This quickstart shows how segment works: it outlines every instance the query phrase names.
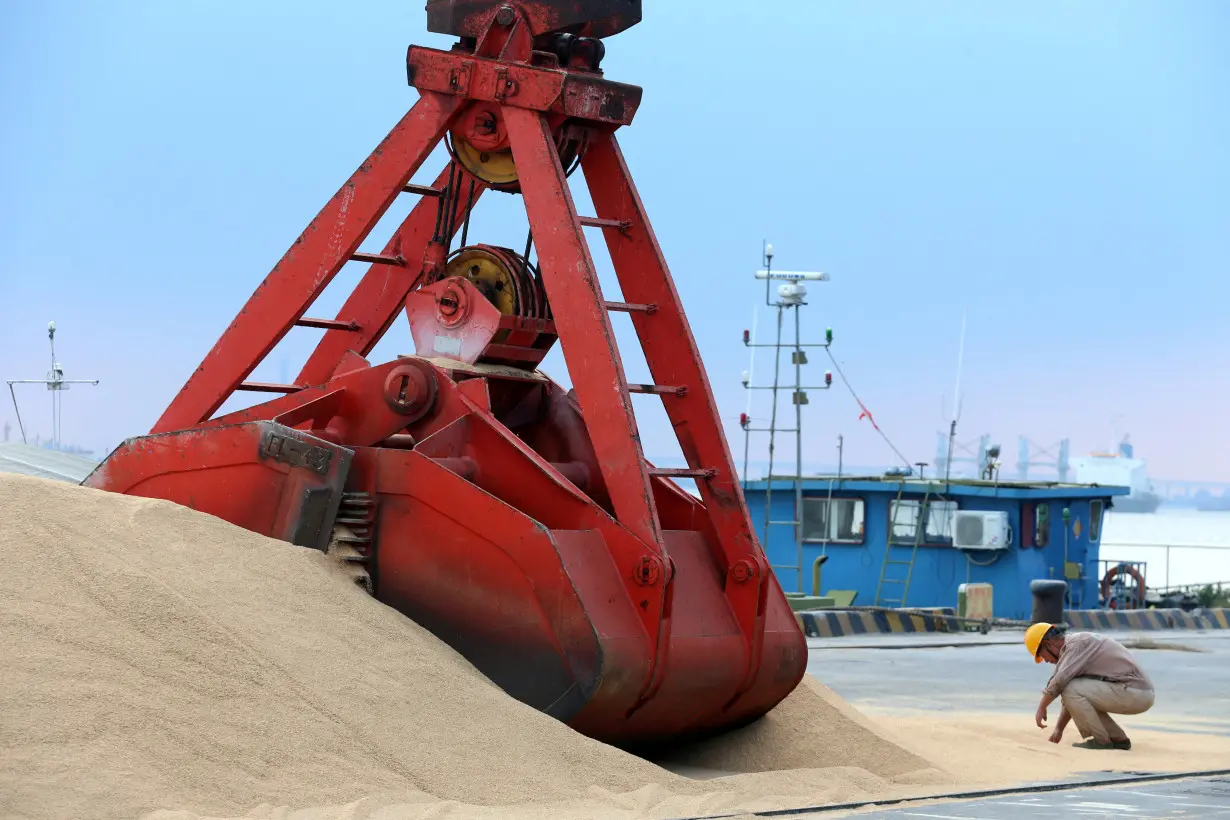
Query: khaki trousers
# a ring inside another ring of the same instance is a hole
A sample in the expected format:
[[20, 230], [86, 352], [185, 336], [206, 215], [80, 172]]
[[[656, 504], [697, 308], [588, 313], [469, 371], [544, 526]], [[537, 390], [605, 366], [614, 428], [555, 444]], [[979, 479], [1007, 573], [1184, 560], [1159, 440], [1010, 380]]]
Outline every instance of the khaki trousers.
[[1113, 714], [1135, 715], [1147, 711], [1154, 704], [1155, 692], [1151, 689], [1130, 688], [1126, 684], [1109, 682], [1094, 678], [1078, 677], [1071, 680], [1062, 693], [1062, 704], [1084, 739], [1092, 738], [1101, 743], [1126, 740], [1127, 736], [1123, 730], [1109, 715]]

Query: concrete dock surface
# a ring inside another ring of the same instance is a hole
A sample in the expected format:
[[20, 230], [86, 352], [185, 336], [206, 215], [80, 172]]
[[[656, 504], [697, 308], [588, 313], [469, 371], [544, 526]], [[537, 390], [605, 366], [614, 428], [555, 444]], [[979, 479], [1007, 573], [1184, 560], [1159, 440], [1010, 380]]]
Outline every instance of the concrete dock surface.
[[[1031, 725], [1040, 691], [1055, 667], [1030, 662], [1019, 632], [995, 632], [988, 635], [889, 635], [809, 640], [809, 672], [879, 722], [891, 722], [894, 715], [985, 713], [1016, 714], [1024, 725]], [[765, 816], [824, 817], [854, 816], [890, 820], [964, 820], [971, 818], [1026, 820], [1063, 817], [1122, 818], [1230, 818], [1230, 775], [1172, 780], [1173, 774], [1141, 771], [1136, 775], [1159, 775], [1168, 779], [1139, 782], [1123, 781], [1132, 774], [1096, 770], [1100, 754], [1129, 754], [1133, 752], [1090, 752], [1090, 771], [1062, 782], [1078, 788], [939, 801], [917, 801], [904, 804]], [[1132, 650], [1156, 686], [1158, 702], [1148, 714], [1123, 719], [1125, 727], [1194, 735], [1230, 735], [1230, 636], [1219, 631], [1104, 632]], [[1201, 771], [1230, 770], [1230, 759], [1209, 758]], [[1057, 703], [1051, 708], [1051, 721], [1058, 717]]]

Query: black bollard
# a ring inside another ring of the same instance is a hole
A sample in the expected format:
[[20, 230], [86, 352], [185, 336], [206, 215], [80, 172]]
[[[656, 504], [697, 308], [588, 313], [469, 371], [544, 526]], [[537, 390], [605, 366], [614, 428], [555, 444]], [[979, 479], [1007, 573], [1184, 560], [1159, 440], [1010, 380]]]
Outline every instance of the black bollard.
[[1062, 626], [1065, 622], [1064, 614], [1067, 585], [1065, 581], [1052, 579], [1039, 579], [1031, 581], [1030, 588], [1033, 598], [1033, 607], [1031, 623], [1043, 622]]

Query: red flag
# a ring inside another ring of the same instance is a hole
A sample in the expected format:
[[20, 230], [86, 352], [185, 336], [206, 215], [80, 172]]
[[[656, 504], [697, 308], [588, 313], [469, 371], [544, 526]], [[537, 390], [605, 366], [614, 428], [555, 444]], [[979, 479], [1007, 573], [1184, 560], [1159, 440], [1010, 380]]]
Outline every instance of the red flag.
[[870, 410], [869, 410], [859, 401], [859, 405], [862, 411], [857, 419], [861, 421], [864, 417], [868, 419], [872, 425], [877, 431], [880, 429], [874, 419]]

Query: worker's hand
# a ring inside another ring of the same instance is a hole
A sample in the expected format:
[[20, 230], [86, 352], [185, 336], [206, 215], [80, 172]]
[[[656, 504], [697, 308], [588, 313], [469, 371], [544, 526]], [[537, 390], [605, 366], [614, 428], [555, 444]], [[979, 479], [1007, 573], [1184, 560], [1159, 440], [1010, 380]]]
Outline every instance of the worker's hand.
[[1035, 715], [1035, 721], [1037, 726], [1042, 729], [1046, 728], [1046, 722], [1048, 718], [1047, 709], [1044, 705], [1039, 707]]
[[1060, 743], [1062, 739], [1063, 734], [1063, 730], [1057, 727], [1053, 731], [1049, 738], [1049, 742], [1056, 744]]

